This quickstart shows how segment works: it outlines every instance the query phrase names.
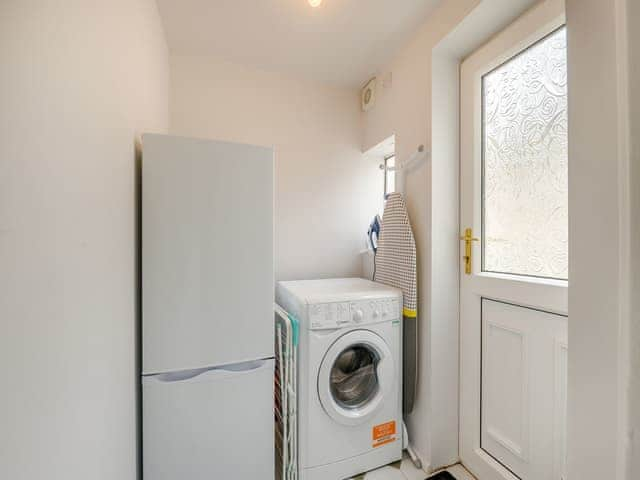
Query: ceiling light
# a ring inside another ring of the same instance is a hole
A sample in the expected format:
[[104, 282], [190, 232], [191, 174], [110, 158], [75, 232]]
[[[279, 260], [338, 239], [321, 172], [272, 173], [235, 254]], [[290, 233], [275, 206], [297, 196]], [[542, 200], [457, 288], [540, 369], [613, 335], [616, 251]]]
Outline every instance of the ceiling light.
[[308, 0], [308, 2], [311, 6], [312, 7], [316, 8], [317, 7], [322, 3], [322, 0]]

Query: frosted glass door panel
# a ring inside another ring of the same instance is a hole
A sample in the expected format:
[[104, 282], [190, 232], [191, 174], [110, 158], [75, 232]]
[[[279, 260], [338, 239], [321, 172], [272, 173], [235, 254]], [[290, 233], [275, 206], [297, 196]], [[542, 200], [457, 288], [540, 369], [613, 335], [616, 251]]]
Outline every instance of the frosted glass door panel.
[[483, 271], [564, 279], [568, 279], [568, 185], [566, 29], [561, 28], [485, 75], [482, 80], [483, 236]]

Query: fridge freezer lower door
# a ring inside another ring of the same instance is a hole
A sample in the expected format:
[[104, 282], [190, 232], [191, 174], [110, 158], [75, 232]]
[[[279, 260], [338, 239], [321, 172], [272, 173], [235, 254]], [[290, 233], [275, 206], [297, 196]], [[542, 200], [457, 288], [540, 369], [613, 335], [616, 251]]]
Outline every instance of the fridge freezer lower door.
[[273, 358], [214, 368], [143, 376], [143, 480], [205, 480], [226, 479], [249, 480], [274, 478], [274, 457]]

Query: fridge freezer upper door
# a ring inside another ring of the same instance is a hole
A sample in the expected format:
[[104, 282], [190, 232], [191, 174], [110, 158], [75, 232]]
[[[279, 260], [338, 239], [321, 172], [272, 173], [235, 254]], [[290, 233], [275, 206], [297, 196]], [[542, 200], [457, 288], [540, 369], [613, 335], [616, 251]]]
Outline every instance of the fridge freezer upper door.
[[273, 356], [273, 152], [271, 148], [148, 134], [143, 136], [142, 183], [142, 305], [143, 373], [147, 374], [234, 363]]
[[224, 479], [253, 480], [257, 479], [270, 480], [274, 478], [273, 376], [274, 360], [248, 362], [242, 365], [218, 368], [212, 370], [185, 372], [183, 377], [168, 374], [143, 377], [143, 470], [145, 480], [205, 480]]

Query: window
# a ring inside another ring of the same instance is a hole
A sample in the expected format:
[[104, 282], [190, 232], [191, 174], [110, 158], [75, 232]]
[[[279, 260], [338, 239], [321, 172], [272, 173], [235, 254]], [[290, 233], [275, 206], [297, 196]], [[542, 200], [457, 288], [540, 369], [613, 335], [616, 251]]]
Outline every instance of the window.
[[568, 279], [568, 189], [566, 28], [562, 27], [482, 77], [482, 150], [483, 186], [482, 201], [483, 243], [482, 263], [483, 271], [563, 279]]
[[394, 169], [388, 170], [391, 168], [395, 167], [395, 155], [390, 155], [392, 156], [385, 157], [384, 166], [385, 166], [384, 175], [384, 198], [386, 199], [389, 194], [395, 192], [395, 176], [396, 174]]

